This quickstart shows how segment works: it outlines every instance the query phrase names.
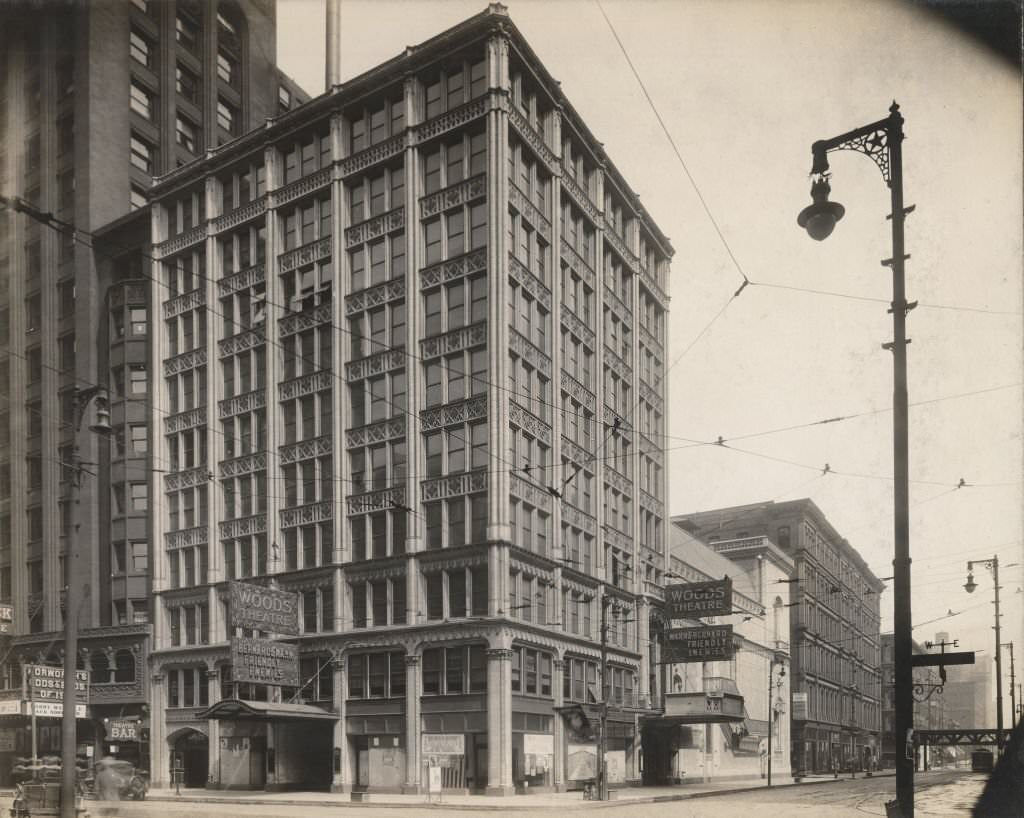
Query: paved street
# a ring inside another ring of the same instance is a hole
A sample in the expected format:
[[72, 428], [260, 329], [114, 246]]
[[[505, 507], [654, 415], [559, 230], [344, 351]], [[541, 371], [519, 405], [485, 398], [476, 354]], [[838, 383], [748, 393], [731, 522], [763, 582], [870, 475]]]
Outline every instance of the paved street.
[[[86, 803], [91, 816], [116, 816], [120, 818], [153, 818], [163, 816], [198, 818], [225, 818], [236, 816], [263, 818], [327, 815], [343, 809], [347, 818], [380, 818], [386, 815], [412, 815], [424, 810], [490, 818], [497, 812], [529, 812], [532, 818], [554, 818], [585, 809], [599, 809], [606, 818], [705, 818], [784, 818], [827, 814], [830, 818], [862, 818], [866, 815], [885, 816], [884, 803], [894, 797], [895, 779], [890, 775], [869, 778], [820, 779], [770, 790], [748, 781], [749, 791], [721, 793], [702, 791], [700, 785], [623, 791], [620, 801], [601, 803], [583, 802], [579, 793], [527, 796], [494, 799], [464, 796], [449, 797], [444, 804], [427, 805], [423, 797], [380, 795], [365, 805], [322, 794], [208, 793], [193, 790], [179, 797], [165, 791], [155, 792], [149, 801], [102, 804], [92, 801]], [[921, 816], [967, 816], [985, 781], [984, 776], [963, 771], [937, 771], [917, 775], [916, 815]], [[10, 798], [0, 800], [5, 813]]]

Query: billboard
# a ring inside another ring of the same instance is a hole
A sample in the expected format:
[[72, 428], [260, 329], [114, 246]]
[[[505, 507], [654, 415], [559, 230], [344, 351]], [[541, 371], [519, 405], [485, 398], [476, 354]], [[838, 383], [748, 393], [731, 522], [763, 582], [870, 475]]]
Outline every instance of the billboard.
[[727, 577], [722, 580], [717, 580], [671, 585], [667, 586], [665, 592], [669, 616], [672, 619], [694, 619], [706, 616], [726, 615], [732, 611], [732, 581]]
[[293, 636], [299, 635], [299, 594], [247, 583], [233, 581], [229, 583], [230, 601], [230, 627], [247, 629]]
[[[28, 698], [37, 702], [63, 702], [64, 694], [64, 668], [42, 665], [27, 665], [25, 670], [28, 693]], [[75, 695], [76, 702], [87, 703], [89, 699], [89, 672], [82, 670], [76, 670]]]
[[295, 687], [299, 687], [299, 669], [298, 646], [264, 638], [232, 637], [231, 645], [232, 681], [260, 684]]
[[729, 625], [711, 625], [697, 627], [668, 629], [665, 633], [664, 648], [665, 652], [664, 661], [682, 663], [704, 661], [729, 660], [733, 654], [733, 627]]

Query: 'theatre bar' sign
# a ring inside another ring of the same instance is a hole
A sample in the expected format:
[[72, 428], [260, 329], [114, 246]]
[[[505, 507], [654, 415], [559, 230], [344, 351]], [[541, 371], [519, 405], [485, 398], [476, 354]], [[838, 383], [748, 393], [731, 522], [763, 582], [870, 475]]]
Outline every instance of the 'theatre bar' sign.
[[258, 684], [294, 687], [299, 687], [299, 662], [297, 645], [262, 638], [232, 637], [231, 642], [232, 681], [247, 682]]
[[732, 581], [727, 577], [722, 580], [715, 580], [666, 586], [666, 600], [668, 607], [669, 617], [673, 619], [692, 619], [708, 616], [724, 615], [730, 613], [732, 608]]
[[696, 627], [668, 629], [665, 633], [664, 647], [666, 654], [663, 661], [680, 663], [727, 660], [733, 656], [733, 628], [730, 624]]
[[240, 628], [293, 636], [299, 634], [298, 606], [298, 594], [252, 584], [232, 581], [229, 585], [230, 591], [230, 627]]

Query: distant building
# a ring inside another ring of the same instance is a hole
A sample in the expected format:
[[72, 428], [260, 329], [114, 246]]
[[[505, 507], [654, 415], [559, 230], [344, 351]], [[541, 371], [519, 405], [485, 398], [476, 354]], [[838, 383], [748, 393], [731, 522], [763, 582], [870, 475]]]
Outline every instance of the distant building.
[[[708, 781], [733, 777], [766, 775], [769, 746], [773, 772], [779, 779], [791, 773], [789, 712], [791, 671], [789, 653], [789, 612], [783, 601], [788, 595], [780, 581], [793, 575], [794, 561], [764, 536], [708, 546], [677, 524], [672, 525], [669, 585], [730, 578], [733, 589], [732, 615], [671, 622], [662, 616], [652, 629], [658, 649], [664, 716], [644, 721], [645, 779], [650, 783], [699, 780]], [[729, 661], [669, 663], [662, 649], [664, 630], [669, 627], [695, 627], [703, 624], [732, 625], [735, 653]], [[769, 671], [773, 680], [769, 693]]]
[[745, 539], [767, 537], [794, 561], [794, 576], [776, 584], [791, 609], [790, 619], [793, 705], [791, 712], [793, 771], [827, 771], [833, 768], [861, 768], [877, 763], [880, 750], [881, 716], [881, 685], [879, 629], [879, 595], [884, 587], [853, 547], [837, 532], [817, 506], [809, 499], [778, 503], [770, 502], [725, 508], [674, 517], [673, 522], [682, 524], [715, 549], [727, 554]]
[[[13, 649], [3, 667], [2, 685], [10, 695], [20, 696], [23, 662], [61, 663], [65, 584], [80, 583], [86, 590], [79, 612], [81, 666], [91, 671], [90, 718], [79, 722], [79, 741], [103, 755], [115, 743], [120, 756], [148, 765], [147, 741], [117, 741], [106, 719], [128, 719], [142, 737], [148, 731], [151, 535], [151, 483], [152, 449], [163, 425], [151, 422], [149, 407], [153, 370], [162, 364], [150, 358], [146, 342], [161, 300], [151, 281], [148, 254], [151, 219], [146, 199], [153, 177], [187, 163], [307, 98], [275, 65], [275, 4], [270, 0], [236, 3], [225, 0], [104, 0], [100, 2], [11, 2], [0, 4], [0, 194], [58, 219], [46, 225], [11, 208], [0, 212], [0, 378], [5, 394], [0, 410], [0, 599], [14, 606]], [[75, 388], [110, 385], [113, 437], [108, 442], [84, 430], [77, 441], [86, 467], [77, 512], [69, 501], [76, 420]], [[0, 751], [0, 783], [6, 782], [12, 756], [29, 754], [27, 729], [15, 726], [15, 751]], [[59, 749], [59, 729], [44, 720], [39, 749], [45, 754]], [[72, 572], [64, 570], [64, 552], [71, 536], [77, 537], [82, 564]], [[189, 224], [206, 220], [200, 209], [177, 214]]]
[[[970, 727], [974, 724], [961, 722], [957, 717], [964, 714], [957, 708], [951, 708], [951, 703], [959, 697], [954, 691], [958, 685], [952, 681], [963, 666], [946, 667], [947, 681], [943, 683], [937, 667], [915, 668], [913, 672], [915, 687], [913, 694], [914, 705], [913, 726], [914, 731], [952, 729], [956, 727]], [[892, 633], [881, 634], [881, 665], [883, 697], [881, 766], [894, 768], [898, 753], [906, 753], [906, 737], [900, 738], [894, 735], [895, 714], [894, 655], [894, 638]], [[926, 756], [918, 745], [915, 758], [918, 769], [925, 769], [957, 754], [958, 750], [931, 745]], [[919, 655], [938, 652], [914, 641], [912, 645], [912, 654]], [[935, 640], [940, 641], [946, 634], [938, 634]]]

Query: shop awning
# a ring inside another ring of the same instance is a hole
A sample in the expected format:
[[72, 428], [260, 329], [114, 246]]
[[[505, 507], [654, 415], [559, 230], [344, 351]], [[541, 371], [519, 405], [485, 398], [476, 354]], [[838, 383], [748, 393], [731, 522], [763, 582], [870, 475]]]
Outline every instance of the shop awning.
[[202, 719], [229, 720], [294, 721], [311, 720], [336, 721], [338, 716], [313, 705], [290, 703], [277, 703], [232, 699], [223, 699], [197, 715]]

